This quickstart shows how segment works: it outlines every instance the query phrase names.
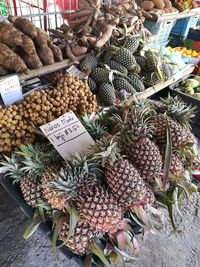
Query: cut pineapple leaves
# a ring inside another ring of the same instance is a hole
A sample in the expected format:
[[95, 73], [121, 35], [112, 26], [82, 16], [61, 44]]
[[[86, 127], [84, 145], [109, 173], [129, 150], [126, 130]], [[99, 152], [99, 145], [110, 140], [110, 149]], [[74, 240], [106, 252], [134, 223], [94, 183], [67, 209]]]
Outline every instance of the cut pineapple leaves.
[[23, 238], [26, 240], [32, 236], [38, 228], [43, 221], [43, 219], [40, 214], [38, 210], [36, 210], [34, 214], [33, 219], [31, 223], [28, 227], [23, 234]]

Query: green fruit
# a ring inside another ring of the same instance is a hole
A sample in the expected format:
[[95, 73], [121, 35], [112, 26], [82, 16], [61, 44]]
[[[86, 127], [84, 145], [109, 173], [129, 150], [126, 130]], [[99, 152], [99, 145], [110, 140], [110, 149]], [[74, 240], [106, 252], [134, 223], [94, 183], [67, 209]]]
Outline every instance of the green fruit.
[[199, 82], [197, 80], [193, 79], [189, 79], [187, 80], [182, 82], [182, 85], [185, 87], [189, 87], [194, 88], [199, 86]]
[[200, 76], [195, 76], [195, 78], [193, 78], [199, 82], [199, 87], [200, 85]]
[[200, 99], [200, 93], [195, 93], [191, 95], [193, 96], [191, 97], [197, 98], [195, 99]]
[[198, 87], [195, 88], [195, 93], [200, 93], [200, 86]]
[[185, 87], [183, 90], [183, 92], [187, 94], [192, 95], [195, 93], [193, 88], [191, 87]]

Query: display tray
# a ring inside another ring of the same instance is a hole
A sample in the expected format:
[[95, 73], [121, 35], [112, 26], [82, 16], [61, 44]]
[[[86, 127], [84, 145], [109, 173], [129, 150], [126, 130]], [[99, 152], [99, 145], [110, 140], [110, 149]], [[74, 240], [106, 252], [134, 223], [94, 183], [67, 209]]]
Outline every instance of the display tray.
[[[32, 218], [34, 212], [32, 208], [27, 204], [21, 195], [19, 188], [17, 184], [13, 184], [12, 179], [7, 176], [3, 175], [2, 174], [1, 182], [3, 186], [8, 193], [15, 201], [20, 207], [27, 217], [30, 219]], [[80, 257], [76, 255], [69, 250], [68, 250], [66, 246], [59, 246], [58, 250], [63, 254], [64, 254], [67, 259], [70, 260], [74, 260], [79, 266], [83, 266], [83, 257]], [[48, 223], [41, 223], [39, 227], [39, 228], [46, 237], [51, 240], [52, 238], [52, 225], [49, 221]]]

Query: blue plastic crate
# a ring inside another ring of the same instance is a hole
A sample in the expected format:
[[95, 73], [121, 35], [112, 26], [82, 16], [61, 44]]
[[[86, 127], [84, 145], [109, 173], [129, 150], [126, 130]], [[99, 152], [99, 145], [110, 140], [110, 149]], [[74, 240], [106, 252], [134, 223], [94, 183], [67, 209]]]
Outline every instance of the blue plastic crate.
[[166, 21], [158, 23], [147, 20], [145, 20], [144, 25], [151, 33], [153, 36], [153, 40], [151, 41], [155, 44], [162, 44], [168, 42], [168, 38], [172, 28], [175, 22], [176, 21], [169, 20], [171, 21]]
[[200, 26], [200, 16], [197, 22], [197, 26]]
[[181, 19], [177, 20], [176, 24], [174, 26], [171, 31], [172, 34], [177, 34], [184, 37], [185, 39], [187, 35], [189, 30], [191, 27], [195, 27], [196, 26], [198, 21], [200, 18], [200, 16], [198, 15], [193, 17]]

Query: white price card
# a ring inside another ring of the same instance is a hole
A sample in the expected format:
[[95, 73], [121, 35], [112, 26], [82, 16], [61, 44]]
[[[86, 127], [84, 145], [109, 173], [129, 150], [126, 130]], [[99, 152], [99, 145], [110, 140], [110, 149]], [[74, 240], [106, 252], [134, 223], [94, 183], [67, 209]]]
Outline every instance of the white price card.
[[1, 96], [5, 105], [7, 106], [12, 104], [15, 102], [23, 99], [23, 96], [20, 84], [19, 79], [17, 75], [13, 75], [8, 77], [0, 79], [0, 90]]
[[80, 78], [81, 79], [83, 79], [88, 75], [82, 72], [77, 68], [73, 65], [69, 67], [66, 71], [68, 73]]
[[90, 145], [94, 144], [93, 140], [87, 131], [73, 112], [71, 111], [61, 116], [53, 121], [42, 126], [40, 128], [44, 134], [49, 140], [62, 157], [66, 160], [71, 158], [75, 153], [80, 153], [81, 155], [85, 155]]

